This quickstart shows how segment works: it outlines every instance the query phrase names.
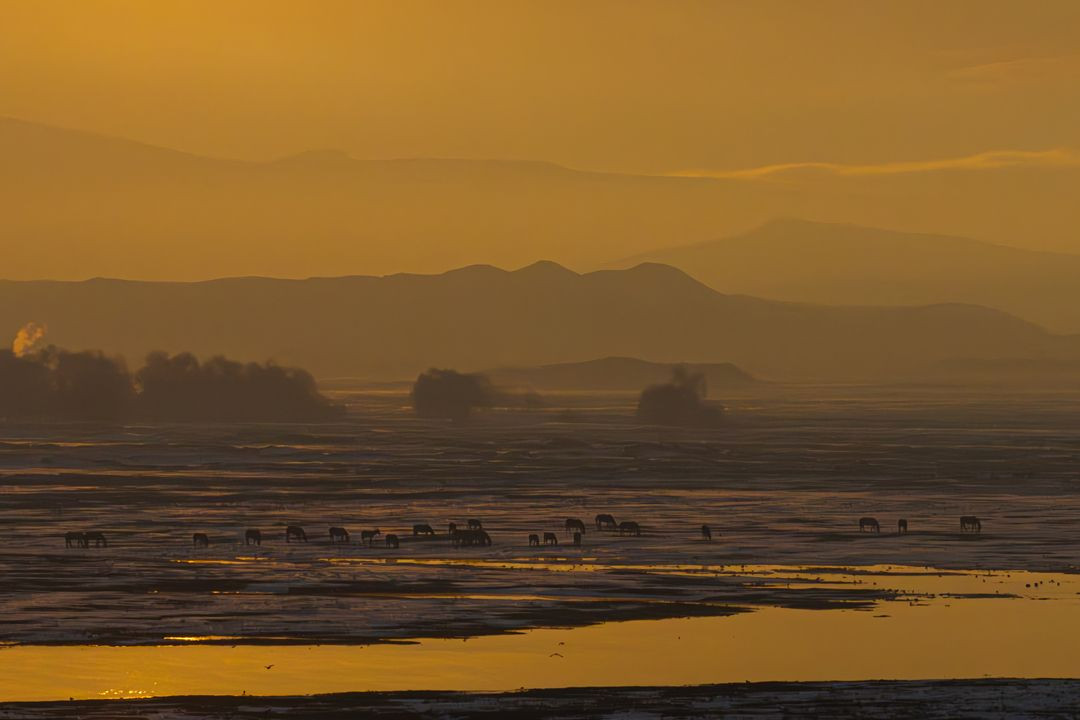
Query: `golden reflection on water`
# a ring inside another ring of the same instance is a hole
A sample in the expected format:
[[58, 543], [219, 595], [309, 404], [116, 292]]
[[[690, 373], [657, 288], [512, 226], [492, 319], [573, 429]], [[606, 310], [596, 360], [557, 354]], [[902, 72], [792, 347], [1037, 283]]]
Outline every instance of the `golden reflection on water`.
[[[190, 694], [279, 695], [374, 690], [447, 689], [500, 692], [525, 687], [681, 684], [778, 680], [922, 679], [964, 677], [1080, 677], [1080, 601], [1074, 576], [1025, 573], [919, 576], [916, 585], [945, 593], [1018, 593], [1022, 598], [960, 598], [946, 594], [916, 602], [906, 599], [879, 603], [872, 611], [765, 609], [733, 616], [610, 623], [575, 629], [541, 629], [518, 634], [462, 639], [427, 639], [414, 644], [359, 646], [267, 646], [183, 645], [152, 647], [18, 646], [0, 649], [9, 671], [0, 678], [0, 700], [36, 700]], [[889, 585], [909, 585], [892, 576], [869, 580]], [[208, 638], [177, 636], [176, 642], [202, 642]]]

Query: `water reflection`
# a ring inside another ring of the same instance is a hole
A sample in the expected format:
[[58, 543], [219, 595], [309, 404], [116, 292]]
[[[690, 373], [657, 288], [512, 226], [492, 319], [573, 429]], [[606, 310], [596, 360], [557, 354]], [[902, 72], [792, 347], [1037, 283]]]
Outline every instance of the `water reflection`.
[[[187, 644], [211, 641], [204, 636], [174, 636], [179, 645], [153, 647], [11, 646], [0, 649], [8, 667], [20, 670], [0, 677], [0, 701], [191, 694], [278, 695], [375, 690], [448, 689], [499, 692], [524, 687], [681, 684], [778, 680], [922, 679], [960, 677], [1077, 677], [1080, 671], [1080, 579], [1070, 575], [1022, 572], [962, 573], [891, 567], [842, 572], [811, 568], [803, 575], [810, 580], [875, 583], [903, 590], [898, 599], [879, 603], [872, 611], [765, 608], [732, 616], [612, 623], [574, 629], [547, 629], [470, 639], [425, 639], [413, 644], [338, 646]], [[765, 577], [782, 569], [752, 569]], [[797, 579], [801, 572], [787, 567], [786, 578]]]

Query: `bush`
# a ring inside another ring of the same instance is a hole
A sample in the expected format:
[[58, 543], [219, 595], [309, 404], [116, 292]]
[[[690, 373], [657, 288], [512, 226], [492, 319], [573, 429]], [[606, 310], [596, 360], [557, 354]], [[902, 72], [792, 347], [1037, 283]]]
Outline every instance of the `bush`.
[[412, 403], [417, 414], [424, 417], [448, 418], [459, 421], [467, 419], [474, 409], [492, 407], [496, 398], [496, 394], [487, 377], [480, 374], [463, 374], [451, 369], [433, 369], [419, 375], [412, 389]]
[[707, 389], [704, 375], [689, 372], [683, 367], [678, 367], [674, 370], [672, 381], [668, 383], [649, 386], [643, 390], [640, 396], [637, 411], [638, 418], [649, 424], [700, 427], [714, 426], [720, 422], [722, 414], [721, 409], [706, 402]]

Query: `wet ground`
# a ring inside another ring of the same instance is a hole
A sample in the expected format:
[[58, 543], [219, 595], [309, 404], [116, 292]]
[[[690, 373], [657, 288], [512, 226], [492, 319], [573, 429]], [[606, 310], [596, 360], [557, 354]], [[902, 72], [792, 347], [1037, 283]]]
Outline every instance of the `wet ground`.
[[[486, 635], [536, 627], [574, 627], [630, 620], [689, 618], [712, 623], [746, 623], [748, 614], [784, 612], [872, 618], [886, 605], [918, 608], [943, 592], [909, 580], [863, 575], [859, 568], [887, 565], [953, 570], [1003, 570], [1001, 583], [978, 574], [946, 576], [987, 585], [987, 593], [1017, 598], [962, 598], [967, 608], [986, 603], [1072, 607], [1059, 591], [1080, 563], [1080, 398], [1045, 395], [955, 396], [932, 390], [770, 388], [730, 399], [727, 425], [711, 431], [663, 430], [634, 424], [630, 397], [561, 396], [539, 411], [502, 413], [459, 425], [417, 420], [405, 408], [405, 397], [391, 393], [347, 395], [353, 411], [343, 423], [313, 426], [137, 426], [49, 425], [0, 427], [0, 518], [8, 538], [0, 552], [0, 642], [22, 646], [143, 645], [263, 646], [261, 650]], [[447, 522], [479, 518], [495, 542], [490, 548], [453, 548], [447, 538]], [[641, 538], [596, 531], [591, 519], [601, 511], [642, 524]], [[68, 530], [102, 530], [110, 540], [107, 548], [65, 549], [63, 535]], [[402, 537], [400, 549], [359, 545], [359, 530], [376, 528]], [[1030, 588], [1013, 584], [1011, 571], [1063, 573]], [[580, 548], [571, 547], [563, 523], [572, 516], [590, 525]], [[330, 545], [327, 527], [344, 526], [354, 534], [348, 545]], [[285, 544], [287, 524], [304, 525], [311, 542]], [[558, 547], [529, 547], [528, 534], [557, 533]], [[960, 533], [959, 515], [979, 515], [983, 533]], [[858, 532], [861, 515], [879, 518], [881, 534]], [[262, 529], [262, 546], [242, 545], [245, 528]], [[413, 538], [412, 524], [431, 523], [437, 536]], [[859, 573], [839, 582], [821, 575], [852, 567]], [[210, 548], [192, 548], [196, 531], [209, 535]], [[700, 539], [703, 522], [714, 528], [713, 542]], [[908, 519], [909, 534], [894, 532], [899, 518]]]
[[[463, 639], [435, 638], [371, 645], [249, 644], [241, 637], [176, 636], [157, 646], [21, 645], [0, 650], [0, 658], [19, 670], [18, 677], [0, 678], [0, 700], [53, 700], [61, 686], [66, 696], [81, 699], [192, 695], [288, 695], [372, 691], [447, 690], [505, 692], [524, 687], [679, 685], [772, 680], [799, 681], [976, 677], [1074, 677], [1080, 674], [1080, 576], [1050, 573], [929, 571], [919, 568], [885, 567], [855, 569], [749, 567], [729, 577], [750, 587], [816, 595], [825, 590], [866, 589], [881, 599], [827, 610], [765, 605], [739, 606], [733, 615], [609, 622], [568, 629], [541, 629]], [[659, 574], [707, 572], [681, 568], [656, 570]], [[701, 605], [730, 602], [723, 596], [699, 600]]]

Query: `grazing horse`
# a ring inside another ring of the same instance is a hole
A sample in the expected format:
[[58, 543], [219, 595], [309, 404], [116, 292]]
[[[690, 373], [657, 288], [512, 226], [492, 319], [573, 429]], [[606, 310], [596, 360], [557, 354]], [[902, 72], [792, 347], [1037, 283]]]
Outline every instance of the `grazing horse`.
[[540, 546], [540, 536], [537, 534], [530, 534], [528, 537], [529, 542], [529, 546]]
[[585, 525], [582, 520], [574, 518], [565, 519], [565, 530], [568, 532], [575, 531], [584, 534], [586, 531]]
[[286, 542], [289, 543], [294, 539], [300, 542], [306, 542], [308, 541], [305, 530], [302, 527], [293, 525], [289, 525], [286, 529]]
[[558, 545], [558, 539], [556, 534], [551, 532], [545, 532], [543, 538], [543, 543], [546, 545]]
[[897, 530], [898, 534], [906, 534], [908, 531], [908, 523], [906, 519], [898, 519], [898, 528]]
[[473, 530], [478, 530], [482, 529], [482, 522], [478, 519], [470, 519], [467, 521], [468, 529]]
[[641, 536], [641, 529], [638, 523], [633, 521], [623, 521], [618, 526], [619, 535], [626, 535], [628, 534], [636, 536]]
[[880, 524], [874, 517], [863, 517], [859, 519], [859, 531], [861, 532], [868, 531], [878, 533], [880, 533]]
[[84, 547], [89, 547], [91, 542], [93, 542], [95, 547], [108, 547], [108, 543], [104, 534], [99, 531], [92, 531], [84, 533]]
[[615, 530], [617, 527], [616, 521], [612, 515], [604, 513], [595, 515], [595, 522], [597, 530], [608, 529]]
[[582, 543], [582, 532], [574, 532], [573, 537], [573, 545], [576, 547], [581, 547]]
[[340, 527], [330, 527], [329, 532], [330, 542], [333, 543], [339, 542], [344, 543], [348, 543], [350, 540], [350, 536], [346, 528]]
[[65, 535], [65, 547], [67, 548], [80, 547], [85, 548], [87, 545], [85, 534], [80, 532], [67, 532]]
[[712, 541], [712, 532], [710, 526], [706, 524], [703, 524], [700, 530], [702, 538], [707, 541]]
[[260, 530], [256, 529], [247, 529], [245, 532], [245, 545], [255, 544], [261, 546], [262, 535]]
[[420, 535], [434, 536], [436, 531], [428, 524], [414, 524], [412, 531], [414, 537]]
[[400, 543], [399, 539], [397, 535], [392, 533], [386, 535], [384, 539], [386, 547], [396, 549], [400, 548]]
[[193, 543], [193, 547], [197, 548], [200, 547], [209, 547], [209, 541], [208, 536], [204, 533], [194, 533], [192, 537]]
[[961, 516], [960, 521], [961, 531], [964, 532], [969, 530], [976, 533], [981, 533], [981, 521], [975, 516]]
[[484, 530], [459, 530], [451, 537], [454, 547], [470, 546], [474, 545], [489, 546], [493, 543], [490, 537]]
[[376, 536], [381, 534], [381, 531], [377, 528], [373, 530], [361, 530], [361, 543], [364, 544], [365, 540], [369, 547]]

